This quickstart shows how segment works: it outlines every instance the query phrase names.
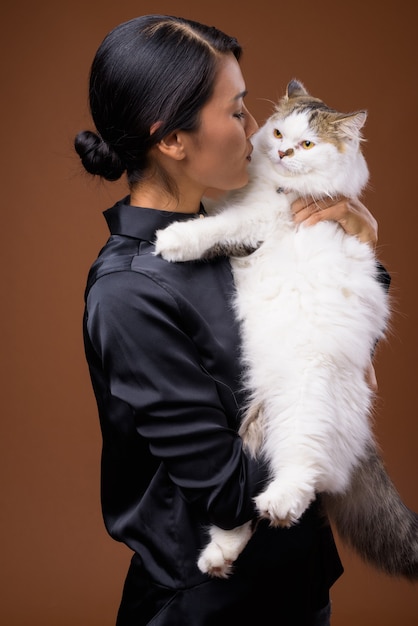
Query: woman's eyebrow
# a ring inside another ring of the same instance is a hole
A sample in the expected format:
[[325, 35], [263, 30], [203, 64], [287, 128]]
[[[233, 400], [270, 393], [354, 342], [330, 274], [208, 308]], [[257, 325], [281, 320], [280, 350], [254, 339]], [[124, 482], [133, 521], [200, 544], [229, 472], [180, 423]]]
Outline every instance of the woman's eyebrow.
[[238, 94], [233, 98], [233, 101], [236, 101], [240, 99], [245, 97], [248, 93], [248, 90], [244, 90]]

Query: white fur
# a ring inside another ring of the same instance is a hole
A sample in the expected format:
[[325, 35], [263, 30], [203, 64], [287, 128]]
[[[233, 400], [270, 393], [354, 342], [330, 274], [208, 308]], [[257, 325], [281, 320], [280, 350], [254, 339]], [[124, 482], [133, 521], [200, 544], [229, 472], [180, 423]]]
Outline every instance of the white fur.
[[[156, 251], [169, 260], [197, 259], [217, 243], [244, 243], [255, 246], [263, 242], [252, 255], [231, 260], [237, 290], [235, 304], [237, 317], [241, 321], [244, 361], [247, 373], [245, 383], [251, 395], [251, 406], [261, 406], [264, 432], [262, 451], [269, 463], [272, 481], [255, 500], [260, 516], [269, 518], [274, 525], [287, 526], [297, 521], [318, 492], [341, 493], [348, 487], [353, 468], [357, 465], [372, 437], [369, 421], [372, 394], [365, 380], [365, 373], [377, 339], [383, 335], [389, 315], [388, 301], [384, 289], [377, 279], [376, 259], [370, 246], [345, 233], [337, 223], [322, 222], [312, 227], [293, 225], [289, 204], [295, 197], [308, 194], [317, 197], [343, 195], [356, 198], [367, 182], [368, 170], [356, 136], [347, 138], [345, 151], [339, 151], [334, 144], [322, 142], [310, 131], [307, 114], [298, 112], [280, 120], [275, 114], [255, 135], [249, 186], [232, 194], [213, 217], [173, 225], [158, 234]], [[238, 553], [229, 547], [231, 541], [243, 548], [251, 533], [249, 524], [233, 531], [211, 530], [212, 541], [198, 559], [201, 570], [217, 576], [227, 576]], [[310, 151], [300, 147], [301, 138], [317, 143]], [[292, 157], [280, 159], [278, 150], [295, 149]], [[272, 136], [277, 123], [283, 136], [281, 141]], [[277, 193], [279, 187], [288, 193]]]

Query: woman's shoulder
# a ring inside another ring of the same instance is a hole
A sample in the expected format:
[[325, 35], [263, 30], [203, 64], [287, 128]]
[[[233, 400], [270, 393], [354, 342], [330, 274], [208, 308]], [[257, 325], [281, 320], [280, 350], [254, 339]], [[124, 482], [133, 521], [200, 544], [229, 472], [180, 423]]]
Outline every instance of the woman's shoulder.
[[227, 258], [216, 259], [210, 262], [169, 263], [156, 254], [154, 245], [150, 242], [117, 235], [112, 235], [93, 264], [88, 275], [85, 297], [88, 299], [120, 301], [122, 306], [131, 306], [135, 299], [152, 298], [161, 301], [172, 301], [178, 306], [186, 306], [190, 304], [199, 309], [202, 302], [207, 300], [209, 293], [213, 307], [216, 300], [225, 300], [233, 293], [232, 272]]

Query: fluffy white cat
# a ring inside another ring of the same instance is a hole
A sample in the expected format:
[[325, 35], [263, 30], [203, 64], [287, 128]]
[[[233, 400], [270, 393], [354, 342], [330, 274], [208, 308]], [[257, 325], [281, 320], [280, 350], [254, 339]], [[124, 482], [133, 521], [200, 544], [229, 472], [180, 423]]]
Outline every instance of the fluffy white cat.
[[[250, 169], [250, 182], [244, 189], [233, 192], [215, 210], [215, 214], [202, 220], [176, 223], [157, 233], [156, 252], [169, 261], [187, 261], [223, 254], [230, 254], [236, 287], [235, 310], [241, 327], [246, 386], [251, 400], [240, 429], [244, 444], [252, 455], [263, 454], [268, 461], [271, 477], [266, 489], [255, 499], [259, 515], [269, 519], [273, 525], [286, 526], [296, 523], [318, 493], [328, 493], [327, 508], [343, 536], [367, 558], [390, 573], [417, 577], [417, 516], [403, 505], [377, 454], [369, 419], [373, 396], [365, 375], [377, 341], [384, 335], [389, 317], [389, 301], [372, 247], [347, 234], [336, 222], [321, 222], [314, 226], [295, 225], [291, 213], [291, 202], [298, 197], [359, 197], [368, 180], [368, 170], [361, 148], [361, 130], [367, 117], [365, 110], [347, 114], [334, 111], [308, 93], [299, 81], [291, 81], [272, 115], [252, 139], [254, 148]], [[201, 570], [215, 576], [228, 576], [234, 562], [252, 535], [250, 523], [228, 532], [213, 526], [210, 530], [211, 540], [197, 561]], [[408, 540], [402, 549], [408, 554], [398, 562], [399, 545], [387, 545], [387, 556], [379, 545], [372, 546], [374, 530], [360, 538], [344, 505], [349, 499], [353, 519], [358, 513], [358, 498], [362, 499], [361, 514], [369, 527], [378, 512], [393, 520], [393, 507], [408, 527]], [[370, 496], [369, 506], [364, 504], [365, 489]]]

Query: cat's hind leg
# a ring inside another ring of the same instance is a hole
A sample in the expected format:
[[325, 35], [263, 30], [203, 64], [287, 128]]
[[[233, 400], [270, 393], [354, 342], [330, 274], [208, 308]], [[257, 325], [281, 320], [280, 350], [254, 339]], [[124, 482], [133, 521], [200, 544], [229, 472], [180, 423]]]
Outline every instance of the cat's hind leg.
[[261, 450], [264, 439], [265, 431], [263, 407], [261, 403], [257, 404], [253, 404], [248, 408], [240, 426], [239, 433], [243, 441], [244, 448], [252, 457], [256, 458]]
[[255, 501], [260, 517], [269, 519], [272, 526], [288, 527], [298, 522], [304, 512], [315, 498], [314, 481], [308, 481], [306, 475], [299, 474], [298, 476], [282, 476], [270, 482], [267, 488], [255, 498]]
[[214, 577], [228, 578], [233, 569], [233, 564], [247, 544], [253, 533], [252, 526], [252, 522], [248, 522], [231, 530], [224, 530], [214, 526], [211, 527], [209, 532], [211, 540], [207, 546], [202, 551], [198, 560], [198, 567], [202, 572]]

